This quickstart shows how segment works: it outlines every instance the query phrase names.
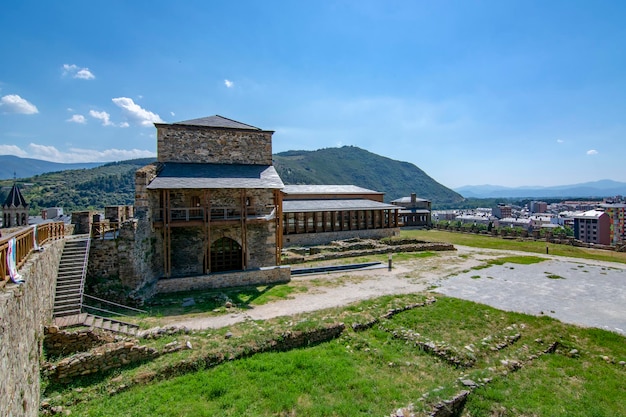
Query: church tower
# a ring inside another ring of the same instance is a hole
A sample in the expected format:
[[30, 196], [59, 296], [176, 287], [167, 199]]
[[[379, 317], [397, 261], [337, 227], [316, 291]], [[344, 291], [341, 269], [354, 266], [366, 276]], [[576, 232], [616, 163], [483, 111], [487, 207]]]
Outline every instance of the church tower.
[[3, 228], [24, 226], [28, 226], [28, 216], [29, 206], [18, 187], [15, 180], [14, 183], [2, 207], [3, 215]]

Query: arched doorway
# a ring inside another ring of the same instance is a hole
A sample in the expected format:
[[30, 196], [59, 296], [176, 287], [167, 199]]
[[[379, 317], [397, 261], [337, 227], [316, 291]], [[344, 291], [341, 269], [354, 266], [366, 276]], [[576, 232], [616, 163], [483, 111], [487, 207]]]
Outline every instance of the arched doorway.
[[235, 241], [227, 237], [223, 237], [213, 242], [211, 246], [211, 272], [217, 272], [237, 270], [242, 270], [242, 250], [240, 245]]

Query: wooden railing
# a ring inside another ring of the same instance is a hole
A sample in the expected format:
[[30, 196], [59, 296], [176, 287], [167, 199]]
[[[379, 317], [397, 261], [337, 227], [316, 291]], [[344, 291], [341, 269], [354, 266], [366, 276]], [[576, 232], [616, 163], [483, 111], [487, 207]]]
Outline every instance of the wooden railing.
[[[171, 222], [187, 222], [195, 220], [203, 221], [205, 209], [201, 207], [172, 207], [170, 210]], [[241, 220], [242, 213], [240, 207], [221, 207], [213, 206], [210, 210], [210, 221], [229, 220]], [[267, 217], [271, 214], [274, 207], [267, 207], [264, 211], [259, 211], [252, 207], [248, 207], [245, 211], [245, 215], [247, 219]], [[154, 222], [164, 222], [164, 210], [160, 209], [155, 211]]]
[[10, 278], [8, 268], [8, 260], [9, 246], [11, 239], [15, 238], [15, 254], [16, 268], [20, 268], [27, 261], [28, 257], [35, 248], [35, 242], [40, 246], [50, 241], [60, 239], [64, 237], [65, 230], [63, 222], [51, 222], [37, 225], [36, 229], [32, 226], [22, 229], [22, 230], [0, 238], [0, 287], [4, 286]]
[[102, 222], [93, 223], [91, 233], [91, 237], [95, 239], [115, 239], [119, 234], [120, 226], [120, 222], [112, 222], [108, 221]]

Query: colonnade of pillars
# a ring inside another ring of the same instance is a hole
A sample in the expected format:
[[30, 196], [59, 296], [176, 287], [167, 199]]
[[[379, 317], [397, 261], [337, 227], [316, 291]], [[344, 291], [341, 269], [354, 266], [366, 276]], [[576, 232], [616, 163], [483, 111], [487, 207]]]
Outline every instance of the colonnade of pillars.
[[290, 234], [313, 233], [342, 231], [357, 230], [392, 228], [399, 226], [399, 221], [398, 210], [394, 209], [388, 209], [384, 210], [357, 210], [335, 211], [297, 212], [288, 212], [283, 214], [283, 234]]

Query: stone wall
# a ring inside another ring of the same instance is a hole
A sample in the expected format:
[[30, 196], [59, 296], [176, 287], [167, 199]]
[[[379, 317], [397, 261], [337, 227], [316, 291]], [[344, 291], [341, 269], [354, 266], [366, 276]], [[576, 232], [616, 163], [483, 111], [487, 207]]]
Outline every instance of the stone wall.
[[272, 165], [272, 132], [259, 130], [244, 130], [190, 126], [157, 124], [157, 144], [158, 162], [208, 163], [229, 164]]
[[389, 228], [385, 229], [375, 229], [344, 231], [328, 232], [314, 233], [292, 234], [283, 235], [283, 247], [298, 246], [311, 246], [327, 244], [333, 241], [355, 238], [368, 239], [379, 239], [387, 237], [398, 236], [400, 232], [400, 228]]
[[48, 357], [54, 357], [72, 354], [76, 352], [86, 351], [105, 344], [115, 342], [115, 336], [110, 332], [89, 328], [83, 328], [73, 331], [60, 330], [57, 326], [49, 326], [44, 329], [45, 336], [44, 341], [44, 347]]
[[25, 284], [19, 285], [9, 284], [0, 291], [0, 416], [35, 416], [39, 415], [40, 389], [40, 358], [42, 354], [42, 345], [44, 334], [44, 324], [51, 323], [56, 281], [56, 275], [65, 240], [59, 240], [43, 245], [44, 251], [31, 254], [27, 262], [19, 271], [25, 280]]
[[145, 346], [140, 346], [133, 342], [125, 341], [126, 342], [109, 343], [87, 352], [82, 352], [62, 360], [56, 364], [48, 366], [45, 371], [52, 379], [63, 381], [68, 381], [76, 377], [92, 374], [105, 371], [141, 361], [153, 359], [161, 355], [156, 349]]
[[161, 279], [157, 282], [156, 289], [157, 293], [167, 293], [183, 291], [215, 289], [217, 288], [284, 283], [290, 281], [290, 267], [286, 266], [277, 266], [245, 271], [226, 272], [194, 277], [173, 278]]
[[149, 297], [149, 293], [144, 294], [143, 291], [149, 291], [150, 284], [154, 283], [160, 274], [155, 259], [161, 260], [161, 256], [153, 256], [158, 247], [156, 238], [147, 236], [145, 231], [141, 232], [142, 227], [150, 230], [150, 223], [141, 223], [136, 218], [122, 223], [117, 239], [112, 240], [92, 239], [89, 254], [89, 260], [86, 281], [86, 293], [97, 294], [101, 297], [111, 301], [115, 301], [125, 304], [133, 304], [138, 299]]

